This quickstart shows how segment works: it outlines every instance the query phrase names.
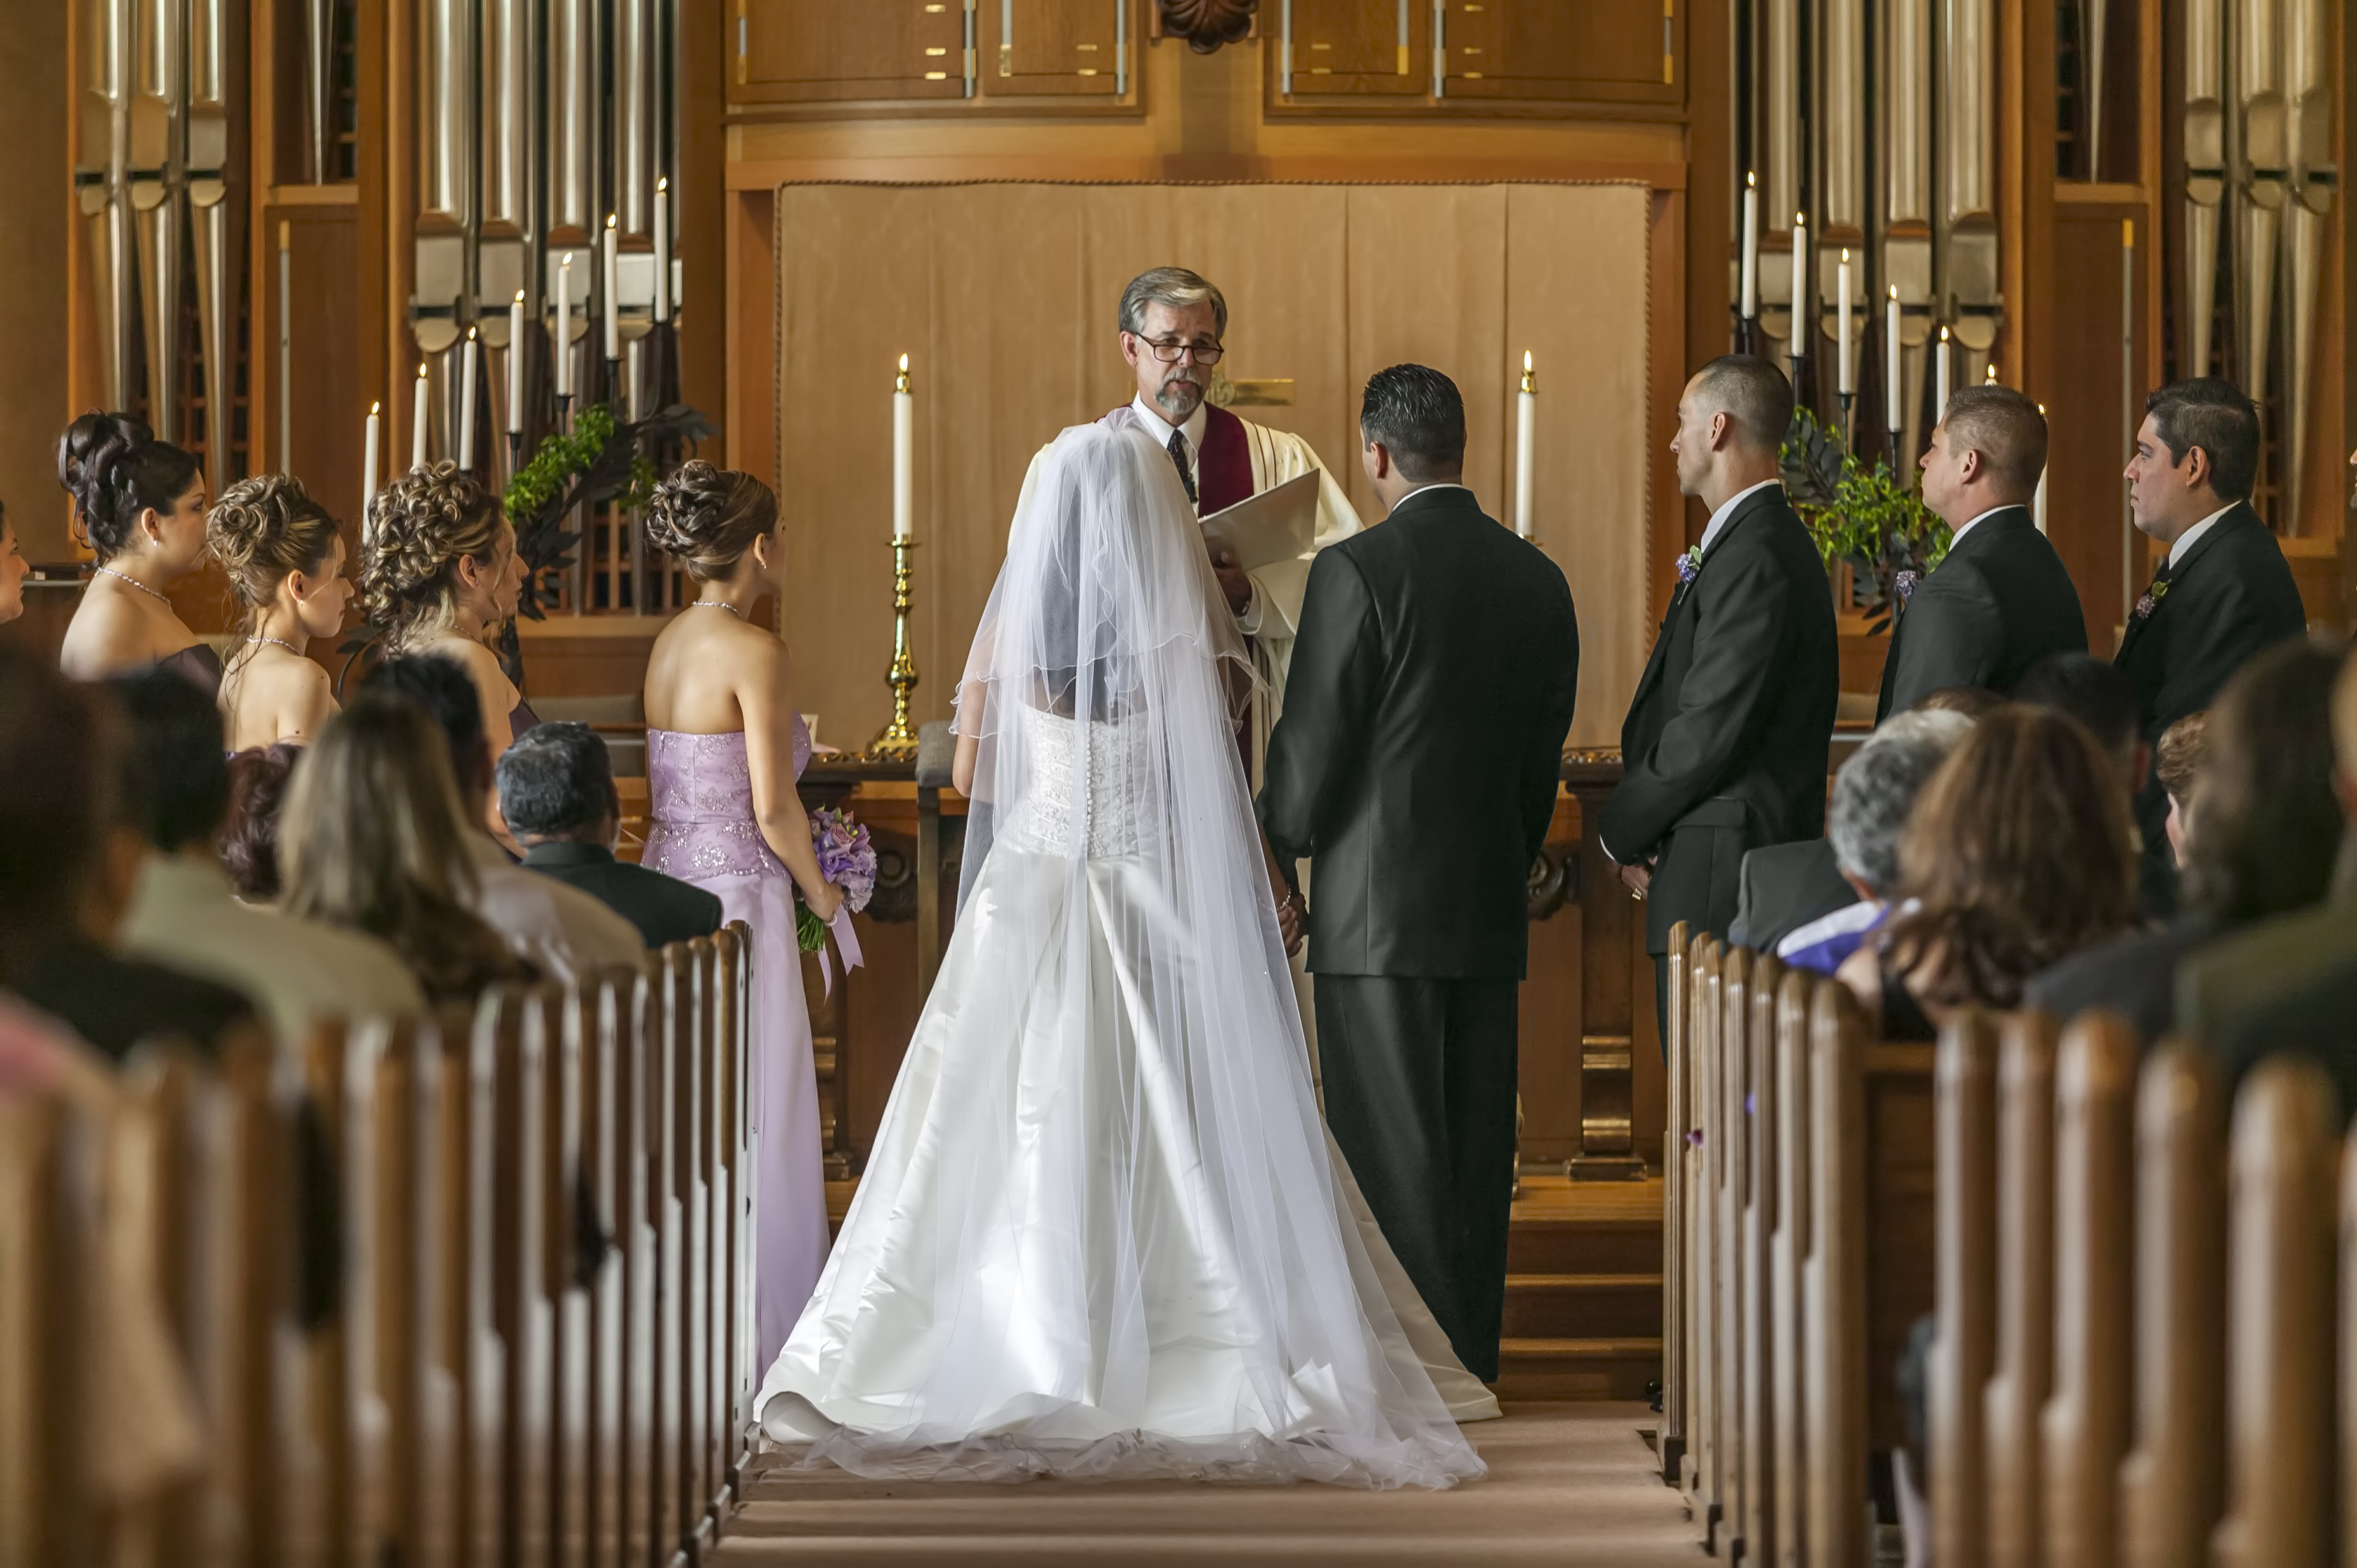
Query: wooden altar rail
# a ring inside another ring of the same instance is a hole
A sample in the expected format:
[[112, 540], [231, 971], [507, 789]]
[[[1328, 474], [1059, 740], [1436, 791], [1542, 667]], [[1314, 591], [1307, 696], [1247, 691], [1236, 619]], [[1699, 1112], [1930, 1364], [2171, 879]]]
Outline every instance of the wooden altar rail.
[[[0, 1097], [0, 1568], [91, 1561], [221, 1564], [691, 1563], [712, 1548], [732, 1503], [759, 1369], [750, 1364], [750, 1132], [747, 1117], [747, 933], [735, 924], [716, 939], [673, 946], [568, 990], [500, 988], [437, 1017], [322, 1028], [296, 1065], [249, 1039], [210, 1069], [167, 1044], [143, 1047], [124, 1070], [118, 1107], [96, 1115], [40, 1092]], [[88, 1459], [140, 1409], [91, 1407], [93, 1359], [116, 1354], [102, 1292], [126, 1273], [149, 1277], [200, 1409], [204, 1461], [198, 1474], [133, 1509], [104, 1505]], [[129, 1249], [130, 1266], [97, 1267], [100, 1248]]]

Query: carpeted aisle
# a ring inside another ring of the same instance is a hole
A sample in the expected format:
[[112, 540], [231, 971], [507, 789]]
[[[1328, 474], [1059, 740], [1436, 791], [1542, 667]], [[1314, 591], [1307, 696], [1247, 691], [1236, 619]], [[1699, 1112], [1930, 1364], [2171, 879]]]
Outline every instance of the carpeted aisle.
[[1510, 1404], [1505, 1419], [1467, 1429], [1491, 1468], [1488, 1479], [1445, 1492], [1368, 1493], [1319, 1487], [1226, 1487], [1189, 1484], [931, 1486], [865, 1481], [834, 1469], [808, 1474], [774, 1467], [758, 1476], [718, 1556], [739, 1568], [772, 1563], [1115, 1563], [1126, 1568], [1199, 1563], [1299, 1564], [1420, 1562], [1455, 1565], [1540, 1563], [1622, 1568], [1698, 1563], [1702, 1554], [1678, 1495], [1662, 1485], [1640, 1430], [1658, 1420], [1641, 1405], [1621, 1403]]

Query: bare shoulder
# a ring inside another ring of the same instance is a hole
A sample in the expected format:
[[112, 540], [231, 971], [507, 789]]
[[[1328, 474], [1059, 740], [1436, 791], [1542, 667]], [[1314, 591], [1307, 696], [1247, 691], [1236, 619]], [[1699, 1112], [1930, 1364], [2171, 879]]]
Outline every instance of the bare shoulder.
[[94, 680], [131, 666], [151, 662], [173, 650], [160, 646], [158, 629], [140, 607], [113, 591], [86, 590], [70, 623], [60, 649], [60, 667], [67, 675], [82, 680]]

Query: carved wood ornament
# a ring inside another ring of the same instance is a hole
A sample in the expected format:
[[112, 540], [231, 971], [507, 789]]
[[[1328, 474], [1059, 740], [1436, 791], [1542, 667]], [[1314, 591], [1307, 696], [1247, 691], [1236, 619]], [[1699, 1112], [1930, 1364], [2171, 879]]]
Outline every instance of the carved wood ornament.
[[1169, 35], [1186, 38], [1193, 52], [1211, 54], [1224, 45], [1240, 41], [1250, 32], [1259, 0], [1157, 0], [1164, 28]]

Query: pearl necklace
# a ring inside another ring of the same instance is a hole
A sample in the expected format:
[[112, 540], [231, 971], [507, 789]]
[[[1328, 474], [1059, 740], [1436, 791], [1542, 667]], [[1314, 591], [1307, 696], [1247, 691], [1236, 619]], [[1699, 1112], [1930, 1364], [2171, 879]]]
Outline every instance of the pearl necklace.
[[718, 607], [727, 610], [742, 621], [744, 613], [726, 601], [700, 600], [691, 601], [686, 607]]
[[102, 564], [95, 564], [92, 570], [116, 578], [121, 581], [168, 606], [170, 602], [166, 595], [129, 575]]
[[305, 657], [305, 650], [297, 648], [284, 639], [264, 636], [250, 636], [245, 640], [248, 645], [267, 643], [280, 647], [300, 657]]

